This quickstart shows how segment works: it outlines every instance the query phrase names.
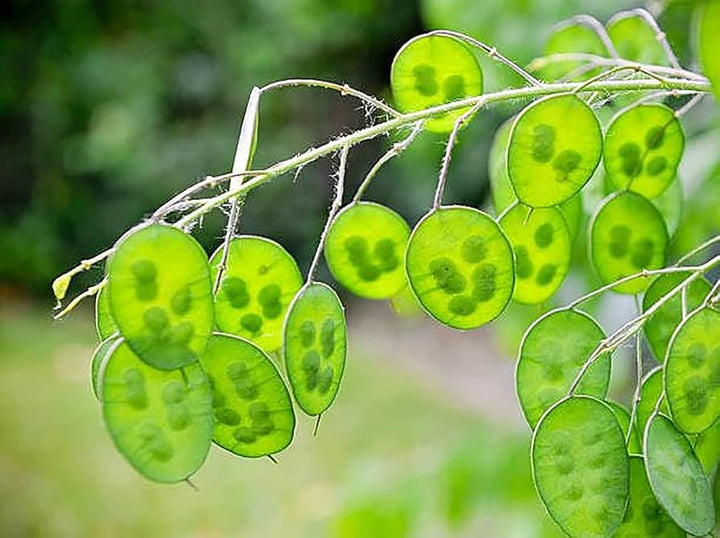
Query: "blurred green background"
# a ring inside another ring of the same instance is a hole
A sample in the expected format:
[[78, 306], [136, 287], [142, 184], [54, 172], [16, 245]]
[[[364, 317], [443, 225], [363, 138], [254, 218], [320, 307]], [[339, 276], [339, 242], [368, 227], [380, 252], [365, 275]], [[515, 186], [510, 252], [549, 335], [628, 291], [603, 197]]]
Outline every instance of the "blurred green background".
[[[319, 438], [313, 440], [309, 421], [300, 421], [297, 441], [279, 462], [240, 460], [215, 449], [196, 479], [199, 493], [186, 486], [159, 486], [140, 479], [113, 449], [89, 387], [88, 363], [95, 341], [90, 308], [80, 309], [67, 322], [50, 322], [50, 280], [79, 260], [105, 248], [169, 196], [203, 176], [229, 171], [247, 95], [252, 87], [287, 77], [312, 77], [344, 82], [389, 101], [388, 80], [392, 56], [406, 40], [432, 27], [466, 31], [523, 64], [538, 54], [553, 25], [568, 16], [587, 12], [604, 21], [616, 11], [643, 4], [619, 0], [346, 0], [292, 0], [138, 1], [7, 1], [0, 9], [0, 467], [0, 536], [556, 536], [535, 496], [529, 470], [529, 434], [515, 402], [512, 368], [518, 337], [539, 309], [512, 307], [503, 321], [472, 335], [454, 333], [425, 320], [393, 320], [387, 306], [352, 300], [349, 305], [351, 352], [345, 380], [335, 407], [323, 420]], [[369, 122], [361, 103], [319, 89], [281, 90], [263, 97], [256, 167], [265, 166]], [[243, 230], [280, 240], [306, 270], [325, 216], [333, 162], [322, 161], [252, 192], [242, 223]], [[681, 253], [719, 229], [720, 171], [716, 170], [719, 119], [712, 106], [691, 113], [684, 124], [690, 140], [681, 171], [686, 204], [673, 249]], [[414, 224], [430, 205], [445, 139], [424, 133], [404, 156], [382, 169], [367, 197], [389, 204]], [[488, 203], [487, 156], [493, 132], [520, 104], [487, 110], [464, 132], [454, 157], [446, 199], [479, 207]], [[651, 3], [683, 64], [692, 66], [691, 26], [694, 2]], [[381, 138], [354, 149], [349, 160], [347, 191], [351, 192], [389, 142]], [[195, 235], [212, 252], [222, 235], [223, 214], [207, 217]], [[519, 83], [512, 76], [483, 58], [488, 92]], [[627, 364], [619, 360], [613, 391], [618, 399], [628, 398]], [[99, 277], [99, 269], [76, 280], [72, 293]], [[600, 317], [613, 310], [631, 308], [623, 303], [597, 304]], [[563, 293], [577, 292], [585, 283], [577, 277]], [[577, 245], [579, 261], [585, 257], [582, 239]]]

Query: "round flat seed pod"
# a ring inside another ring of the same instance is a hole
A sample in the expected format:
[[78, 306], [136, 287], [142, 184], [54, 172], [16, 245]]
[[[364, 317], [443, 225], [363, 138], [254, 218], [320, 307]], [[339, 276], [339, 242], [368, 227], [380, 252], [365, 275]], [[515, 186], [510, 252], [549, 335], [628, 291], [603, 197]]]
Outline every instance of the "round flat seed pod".
[[497, 317], [505, 308], [511, 297], [514, 284], [513, 256], [509, 242], [496, 222], [485, 213], [469, 207], [453, 206], [439, 208], [428, 213], [416, 226], [409, 240], [405, 262], [410, 285], [424, 309], [438, 321], [456, 329], [470, 329], [475, 328]]
[[191, 476], [203, 464], [210, 447], [213, 429], [211, 392], [207, 377], [197, 362], [179, 369], [170, 371], [155, 369], [138, 358], [124, 341], [117, 346], [102, 371], [102, 399], [104, 420], [117, 449], [138, 472], [151, 480], [166, 483], [179, 482]]
[[697, 311], [682, 322], [673, 335], [669, 345], [665, 367], [664, 386], [672, 418], [678, 427], [686, 433], [698, 433], [704, 431], [720, 418], [720, 312], [709, 307], [705, 307]]
[[[650, 347], [657, 360], [661, 362], [665, 360], [668, 344], [673, 333], [682, 320], [682, 293], [677, 293], [674, 297], [661, 306], [645, 323], [643, 328]], [[648, 288], [644, 295], [642, 306], [644, 312], [651, 307], [662, 297], [691, 275], [691, 272], [684, 273], [669, 273], [658, 276]], [[686, 301], [688, 313], [700, 305], [710, 291], [712, 285], [705, 279], [700, 277], [686, 287]]]
[[627, 189], [640, 194], [649, 199], [659, 196], [676, 177], [677, 170], [684, 148], [684, 132], [672, 109], [660, 103], [649, 103], [633, 106], [619, 112], [612, 121], [605, 136], [604, 155], [604, 163], [608, 181], [616, 189]]
[[[556, 26], [546, 43], [543, 52], [544, 56], [566, 53], [581, 53], [592, 54], [603, 57], [610, 56], [607, 48], [597, 33], [587, 26], [570, 22], [563, 22]], [[585, 80], [597, 74], [598, 70], [584, 70], [574, 75], [577, 70], [587, 64], [585, 62], [574, 60], [565, 60], [549, 64], [540, 70], [539, 74], [545, 81], [554, 81], [568, 77], [573, 80]]]
[[258, 347], [250, 341], [230, 335], [214, 334], [210, 339], [206, 353], [201, 357], [200, 361], [209, 379], [212, 390], [212, 404], [215, 423], [213, 441], [218, 445], [235, 454], [246, 457], [260, 457], [276, 453], [289, 446], [294, 434], [295, 418], [289, 394], [279, 373], [270, 358]]
[[[421, 35], [407, 42], [398, 52], [393, 61], [391, 71], [391, 86], [397, 107], [403, 112], [412, 112], [481, 94], [483, 89], [483, 77], [481, 68], [473, 52], [462, 42], [452, 37], [433, 35]], [[448, 132], [452, 130], [455, 121], [469, 109], [465, 108], [433, 117], [425, 122], [425, 128], [434, 132]]]
[[694, 447], [694, 451], [704, 470], [707, 476], [711, 476], [713, 472], [717, 467], [720, 462], [720, 421], [716, 421], [713, 425], [698, 436], [696, 443]]
[[96, 297], [95, 306], [95, 319], [96, 329], [101, 342], [113, 335], [120, 332], [111, 316], [108, 298], [107, 285], [100, 290]]
[[96, 348], [91, 359], [91, 385], [92, 391], [96, 398], [100, 400], [100, 389], [101, 383], [100, 374], [103, 369], [103, 363], [109, 358], [116, 347], [120, 337], [116, 335], [103, 340]]
[[688, 533], [697, 536], [703, 536], [711, 532], [714, 526], [714, 508], [710, 484], [700, 463], [697, 459], [689, 442], [682, 433], [677, 430], [669, 419], [663, 415], [657, 414], [648, 421], [644, 437], [645, 469], [654, 495], [673, 520]]
[[685, 531], [676, 525], [655, 497], [648, 481], [642, 456], [633, 455], [629, 457], [630, 469], [630, 493], [628, 506], [622, 523], [615, 534], [615, 538], [638, 538], [648, 536], [656, 536], [662, 538], [685, 538]]
[[[543, 413], [567, 394], [571, 384], [588, 358], [605, 337], [604, 332], [594, 319], [584, 312], [560, 309], [552, 311], [541, 317], [528, 328], [521, 342], [516, 372], [516, 390], [523, 413], [530, 426], [534, 428]], [[610, 356], [604, 353], [586, 372], [578, 387], [578, 393], [605, 398], [610, 380], [611, 366]]]
[[204, 350], [213, 325], [213, 311], [212, 290], [206, 253], [193, 238], [174, 227], [160, 224], [152, 224], [139, 227], [121, 240], [108, 264], [108, 300], [112, 317], [129, 347], [143, 360], [155, 368], [174, 369], [194, 362]]
[[588, 396], [565, 398], [548, 410], [538, 424], [533, 437], [531, 451], [532, 471], [537, 490], [549, 514], [569, 536], [612, 536], [622, 522], [629, 494], [629, 465], [623, 433], [611, 409], [601, 401]]
[[[607, 400], [603, 400], [611, 409], [615, 415], [618, 423], [625, 435], [630, 427], [630, 412], [622, 405], [613, 401]], [[642, 447], [641, 440], [635, 425], [633, 425], [629, 440], [627, 444], [627, 450], [629, 454], [642, 454]]]
[[667, 65], [668, 61], [663, 48], [656, 36], [654, 31], [642, 17], [630, 11], [626, 11], [617, 14], [610, 19], [607, 24], [607, 31], [620, 57], [626, 60], [640, 63], [656, 65]]
[[717, 51], [720, 50], [720, 1], [716, 0], [707, 1], [702, 10], [698, 31], [698, 54], [703, 72], [709, 79], [713, 88], [716, 98], [720, 100], [720, 56]]
[[542, 303], [549, 299], [561, 285], [568, 271], [570, 263], [572, 242], [567, 224], [560, 210], [555, 208], [532, 209], [518, 204], [508, 211], [500, 218], [499, 223], [509, 240], [515, 255], [515, 286], [512, 299], [522, 303], [529, 304]]
[[[497, 215], [501, 214], [517, 200], [507, 172], [507, 149], [512, 125], [515, 119], [510, 117], [497, 131], [490, 150], [489, 159], [489, 175], [493, 207]], [[580, 220], [583, 212], [581, 195], [578, 193], [558, 206], [564, 217], [572, 240], [576, 237], [580, 224]]]
[[[665, 263], [668, 237], [664, 222], [658, 210], [646, 199], [636, 193], [628, 192], [621, 192], [609, 196], [601, 204], [590, 225], [590, 254], [592, 262], [603, 283], [609, 284], [623, 277], [637, 273], [643, 269], [653, 270], [663, 267]], [[633, 294], [644, 290], [648, 284], [647, 279], [638, 278], [614, 287], [613, 290], [619, 293]]]
[[[226, 267], [215, 300], [215, 314], [217, 327], [223, 332], [247, 338], [265, 350], [272, 351], [280, 348], [282, 341], [282, 327], [286, 311], [291, 301], [302, 285], [303, 279], [294, 258], [280, 245], [266, 238], [254, 236], [238, 236], [230, 241]], [[223, 254], [221, 246], [212, 256], [210, 260], [212, 278], [214, 283]]]
[[[642, 381], [640, 399], [637, 406], [636, 417], [636, 424], [637, 430], [643, 434], [645, 430], [647, 422], [651, 415], [663, 390], [663, 368], [660, 366], [647, 373]], [[664, 413], [669, 414], [666, 398], [661, 404], [660, 410]]]
[[312, 283], [302, 289], [293, 301], [288, 312], [285, 323], [283, 352], [289, 381], [296, 401], [302, 410], [312, 416], [320, 415], [331, 405], [336, 396], [344, 369], [347, 349], [347, 330], [343, 307], [336, 293], [324, 283]]
[[532, 207], [547, 207], [560, 204], [580, 191], [590, 178], [598, 165], [602, 150], [602, 133], [596, 116], [587, 104], [575, 95], [560, 95], [540, 99], [523, 110], [513, 126], [508, 147], [508, 173], [515, 193], [521, 202]]
[[326, 261], [333, 276], [337, 281], [356, 295], [371, 299], [387, 299], [402, 291], [407, 284], [402, 262], [410, 233], [410, 228], [401, 216], [390, 209], [379, 204], [367, 202], [361, 202], [349, 206], [338, 213], [331, 226], [324, 249]]

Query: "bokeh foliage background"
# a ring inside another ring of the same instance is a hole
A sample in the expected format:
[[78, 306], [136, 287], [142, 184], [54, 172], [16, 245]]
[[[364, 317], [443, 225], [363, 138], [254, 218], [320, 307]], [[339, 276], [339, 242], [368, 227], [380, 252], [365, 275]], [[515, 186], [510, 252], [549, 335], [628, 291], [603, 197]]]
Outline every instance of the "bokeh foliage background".
[[[251, 87], [287, 77], [311, 77], [343, 82], [389, 100], [388, 79], [392, 56], [406, 40], [432, 27], [464, 31], [495, 46], [522, 65], [538, 54], [553, 25], [568, 16], [587, 12], [604, 21], [616, 11], [643, 4], [620, 0], [344, 0], [89, 1], [15, 1], [0, 6], [0, 367], [0, 536], [178, 536], [319, 536], [379, 536], [552, 535], [532, 490], [527, 454], [529, 433], [521, 422], [490, 416], [452, 400], [453, 384], [440, 388], [431, 379], [437, 372], [408, 375], [404, 364], [362, 341], [375, 333], [352, 330], [354, 305], [350, 304], [351, 338], [355, 337], [345, 386], [317, 441], [310, 439], [306, 427], [278, 470], [261, 462], [242, 462], [216, 452], [199, 478], [201, 492], [150, 484], [135, 476], [113, 450], [87, 386], [86, 361], [92, 351], [93, 333], [87, 310], [63, 325], [48, 322], [49, 280], [79, 260], [103, 249], [171, 194], [203, 176], [229, 170], [242, 114]], [[367, 123], [366, 111], [358, 102], [319, 90], [297, 89], [268, 94], [262, 102], [257, 167], [267, 165]], [[324, 218], [333, 163], [323, 161], [253, 192], [242, 221], [243, 230], [278, 239], [306, 269]], [[714, 112], [690, 115], [684, 125], [691, 141], [681, 170], [687, 201], [673, 251], [683, 252], [720, 228], [720, 172], [711, 173], [717, 159], [719, 116]], [[425, 133], [403, 157], [385, 168], [373, 184], [368, 197], [390, 204], [413, 224], [430, 206], [444, 139]], [[487, 157], [494, 129], [520, 105], [486, 110], [464, 133], [453, 160], [446, 199], [478, 207], [488, 202]], [[692, 65], [691, 27], [694, 1], [653, 2], [661, 24], [684, 65]], [[352, 191], [389, 141], [376, 140], [351, 152], [348, 191]], [[517, 336], [535, 310], [518, 309], [500, 329], [499, 348], [514, 353]], [[483, 58], [488, 92], [519, 83], [514, 77]], [[222, 214], [207, 218], [196, 235], [210, 251], [222, 234]], [[481, 359], [509, 363], [497, 350]], [[76, 284], [88, 284], [100, 274], [91, 272]], [[483, 392], [490, 380], [478, 378], [476, 390]], [[513, 399], [511, 383], [502, 388]], [[427, 331], [421, 323], [408, 330]]]

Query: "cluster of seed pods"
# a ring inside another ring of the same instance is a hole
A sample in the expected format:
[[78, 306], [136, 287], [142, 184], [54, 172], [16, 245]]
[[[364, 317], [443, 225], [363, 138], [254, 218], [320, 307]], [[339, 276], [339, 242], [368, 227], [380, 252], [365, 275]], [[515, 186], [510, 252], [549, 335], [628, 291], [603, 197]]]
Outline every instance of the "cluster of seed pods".
[[[92, 387], [102, 404], [104, 419], [116, 447], [134, 468], [151, 480], [169, 483], [185, 480], [200, 469], [213, 443], [239, 456], [254, 458], [276, 454], [287, 447], [293, 439], [296, 420], [288, 386], [273, 359], [282, 348], [289, 383], [299, 408], [315, 417], [327, 410], [336, 396], [344, 368], [347, 345], [344, 310], [334, 291], [319, 282], [304, 285], [295, 261], [279, 244], [256, 236], [240, 236], [231, 240], [226, 258], [220, 249], [209, 259], [200, 245], [190, 236], [172, 226], [150, 223], [133, 230], [120, 240], [107, 267], [108, 284], [97, 297], [97, 326], [101, 341], [92, 360]], [[299, 338], [305, 348], [319, 347], [309, 359], [294, 344]], [[223, 259], [225, 264], [215, 295], [213, 286]]]

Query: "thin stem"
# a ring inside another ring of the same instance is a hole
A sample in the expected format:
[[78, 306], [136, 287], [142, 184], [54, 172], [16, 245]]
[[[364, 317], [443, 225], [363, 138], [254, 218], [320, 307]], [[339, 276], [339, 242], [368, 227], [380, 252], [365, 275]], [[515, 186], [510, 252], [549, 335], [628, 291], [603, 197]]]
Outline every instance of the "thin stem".
[[[654, 17], [647, 11], [641, 8], [637, 8], [629, 11], [629, 13], [639, 16], [648, 24], [654, 32], [657, 40], [660, 44], [670, 64], [677, 69], [682, 69], [677, 57], [671, 47], [666, 37], [666, 33], [662, 31]], [[622, 15], [624, 13], [620, 13], [612, 18], [614, 19]]]
[[[641, 397], [642, 375], [642, 333], [638, 332], [636, 335], [636, 345], [635, 349], [636, 365], [636, 381], [632, 404], [628, 430], [626, 434], [626, 446], [629, 445], [633, 428], [633, 425], [636, 419], [637, 407]], [[642, 313], [642, 310], [638, 295], [635, 295], [635, 300], [638, 311], [638, 313]]]
[[447, 30], [436, 30], [428, 33], [427, 35], [441, 35], [448, 36], [463, 40], [479, 48], [487, 53], [488, 57], [508, 67], [523, 78], [529, 83], [534, 86], [542, 85], [542, 82], [517, 64], [504, 56], [498, 51], [496, 47], [492, 47], [474, 38], [458, 32]]
[[688, 314], [688, 310], [687, 293], [688, 289], [687, 287], [682, 289], [681, 296], [681, 305], [682, 317], [683, 321], [687, 316]]
[[708, 306], [710, 303], [715, 302], [716, 298], [713, 297], [716, 292], [720, 289], [720, 280], [716, 281], [710, 291], [701, 305], [697, 310]]
[[296, 79], [289, 79], [273, 82], [259, 89], [261, 92], [290, 87], [318, 87], [333, 90], [338, 92], [342, 95], [350, 95], [394, 117], [401, 117], [403, 114], [379, 100], [361, 91], [355, 89], [346, 84], [341, 84], [315, 79], [306, 79], [298, 78]]
[[217, 268], [217, 272], [213, 287], [213, 293], [215, 296], [218, 292], [222, 278], [227, 267], [227, 261], [229, 256], [230, 244], [235, 232], [241, 213], [241, 209], [244, 204], [244, 195], [233, 199], [224, 237], [221, 260]]
[[479, 101], [475, 105], [466, 112], [455, 121], [447, 142], [434, 198], [433, 207], [436, 209], [441, 205], [442, 197], [447, 179], [452, 152], [457, 140], [458, 133], [463, 124], [467, 121], [484, 105], [484, 101]]
[[719, 242], [720, 242], [720, 235], [716, 235], [693, 249], [681, 257], [674, 265], [678, 265], [682, 263], [696, 254]]
[[414, 126], [412, 131], [407, 137], [399, 142], [394, 143], [390, 149], [378, 160], [368, 173], [358, 188], [353, 199], [353, 203], [358, 203], [377, 173], [386, 162], [399, 155], [407, 149], [422, 130], [423, 125], [423, 121], [418, 121]]
[[[570, 387], [569, 393], [574, 394], [582, 378], [590, 367], [603, 353], [612, 351], [623, 342], [640, 330], [647, 319], [651, 316], [668, 301], [672, 299], [675, 295], [705, 272], [720, 263], [720, 255], [705, 263], [694, 268], [692, 274], [664, 295], [647, 310], [640, 315], [624, 324], [609, 337], [602, 341], [595, 349], [578, 373]], [[618, 281], [613, 284], [617, 285]]]
[[[589, 53], [555, 53], [533, 59], [527, 68], [532, 71], [536, 71], [542, 69], [548, 65], [558, 63], [562, 63], [571, 61], [578, 62], [587, 62], [590, 70], [597, 67], [611, 67], [623, 65], [634, 65], [638, 63], [620, 58], [614, 59], [596, 55]], [[678, 69], [670, 67], [651, 64], [642, 64], [644, 69], [664, 75], [677, 78], [688, 78], [702, 80], [704, 76], [682, 68]]]
[[564, 24], [580, 24], [594, 31], [601, 40], [605, 46], [612, 58], [618, 59], [619, 55], [604, 25], [595, 18], [589, 15], [581, 14], [570, 18]]
[[52, 285], [53, 290], [56, 296], [57, 302], [55, 309], [59, 309], [63, 306], [61, 302], [64, 298], [71, 280], [75, 275], [88, 270], [94, 265], [107, 258], [114, 253], [115, 248], [111, 247], [91, 258], [87, 259], [81, 260], [79, 264], [71, 269], [55, 278]]
[[222, 183], [227, 182], [239, 177], [256, 176], [260, 176], [266, 173], [262, 170], [248, 170], [246, 171], [231, 172], [217, 176], [208, 176], [203, 180], [188, 187], [163, 204], [152, 214], [151, 219], [156, 221], [168, 214], [177, 210], [176, 206], [193, 202], [193, 200], [187, 200], [187, 198], [199, 191], [208, 188], [212, 188]]
[[[237, 188], [216, 196], [203, 205], [183, 217], [174, 225], [181, 228], [193, 222], [231, 198], [243, 192], [247, 192], [281, 175], [339, 150], [346, 145], [351, 146], [427, 118], [475, 105], [482, 101], [486, 104], [571, 92], [578, 87], [578, 83], [557, 83], [507, 90], [467, 98], [409, 113], [332, 140], [317, 148], [312, 148], [299, 155], [280, 162], [268, 168], [260, 175], [252, 178]], [[619, 80], [596, 82], [588, 90], [615, 92], [623, 90], [638, 91], [663, 89], [657, 80]], [[701, 92], [710, 91], [710, 85], [706, 80], [668, 79], [668, 84], [673, 88]]]
[[665, 86], [667, 83], [667, 79], [644, 69], [639, 64], [629, 65], [618, 66], [597, 75], [586, 81], [572, 92], [576, 94], [584, 91], [587, 86], [599, 81], [610, 77], [616, 73], [629, 70], [645, 74], [649, 77], [659, 81]]
[[81, 301], [88, 297], [91, 297], [97, 294], [108, 282], [108, 278], [106, 277], [98, 283], [88, 288], [71, 300], [67, 306], [58, 313], [53, 316], [54, 321], [62, 318], [75, 308]]
[[318, 414], [316, 420], [313, 430], [313, 437], [317, 437], [319, 427], [322, 415], [323, 414]]
[[335, 187], [335, 196], [330, 208], [326, 222], [319, 240], [317, 248], [308, 271], [307, 282], [311, 283], [313, 280], [331, 225], [337, 213], [342, 206], [346, 168], [347, 166], [347, 157], [349, 150], [349, 146], [346, 146], [341, 150], [339, 168], [337, 175]]
[[674, 116], [679, 119], [692, 109], [696, 105], [704, 98], [704, 94], [696, 94], [684, 105], [682, 107], [675, 111]]

